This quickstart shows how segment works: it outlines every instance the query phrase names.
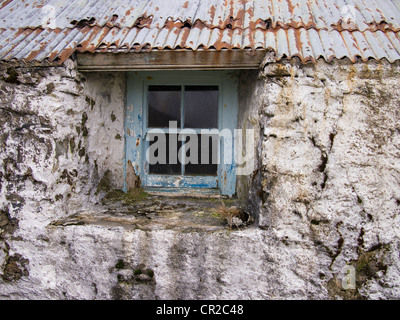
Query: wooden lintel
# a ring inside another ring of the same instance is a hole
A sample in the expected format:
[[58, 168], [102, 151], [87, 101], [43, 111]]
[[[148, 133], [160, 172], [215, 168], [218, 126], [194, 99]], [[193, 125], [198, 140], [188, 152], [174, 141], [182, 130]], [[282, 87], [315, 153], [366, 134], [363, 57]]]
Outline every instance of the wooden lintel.
[[118, 53], [81, 53], [77, 54], [78, 69], [82, 71], [101, 71], [106, 70], [123, 71], [142, 70], [140, 71], [153, 70], [213, 70], [236, 69], [258, 69], [261, 62], [266, 54], [266, 50], [228, 50], [224, 51], [208, 50], [193, 51], [185, 50], [165, 50], [161, 51], [140, 52]]

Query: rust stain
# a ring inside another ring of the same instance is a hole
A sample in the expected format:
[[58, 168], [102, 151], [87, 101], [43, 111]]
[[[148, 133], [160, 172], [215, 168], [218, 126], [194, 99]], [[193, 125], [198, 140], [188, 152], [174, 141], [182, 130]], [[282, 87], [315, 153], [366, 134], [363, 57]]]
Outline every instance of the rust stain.
[[[225, 41], [222, 41], [222, 36], [223, 32], [221, 29], [220, 34], [220, 35], [213, 45], [215, 48], [215, 49], [219, 51], [220, 50], [224, 48], [230, 48], [231, 46], [231, 44]], [[228, 34], [228, 38], [230, 39], [232, 38], [233, 30], [228, 30], [224, 32], [227, 32]]]
[[288, 7], [289, 11], [289, 12], [293, 14], [294, 10], [294, 7], [292, 3], [291, 4], [291, 0], [287, 0], [286, 3]]
[[205, 23], [203, 21], [199, 20], [197, 20], [193, 26], [193, 27], [197, 29], [202, 30], [202, 29], [207, 27]]
[[210, 15], [211, 20], [214, 20], [216, 9], [214, 5], [212, 6], [211, 6], [208, 12]]
[[136, 143], [136, 147], [139, 146], [140, 142], [140, 138], [137, 138]]
[[[80, 48], [83, 52], [82, 48], [82, 44], [75, 41], [74, 41], [71, 43], [61, 51], [56, 59], [57, 59], [60, 64], [62, 63], [69, 58], [72, 53], [78, 48]], [[86, 26], [80, 30], [81, 33], [85, 35], [89, 33], [92, 29], [92, 27]]]
[[189, 5], [189, 1], [187, 1], [183, 4], [183, 8], [187, 9]]
[[[244, 4], [237, 13], [236, 17], [233, 17], [233, 12], [232, 15], [231, 14], [230, 19], [228, 25], [232, 25], [231, 26], [232, 29], [237, 28], [242, 28], [244, 23], [245, 13], [248, 13], [249, 10], [253, 10], [252, 9], [250, 6], [245, 12], [244, 8]], [[252, 14], [251, 15], [252, 17]]]
[[151, 23], [153, 19], [153, 16], [140, 16], [136, 21], [134, 25], [134, 27], [141, 28], [146, 27], [150, 27]]
[[42, 8], [44, 5], [44, 1], [41, 1], [40, 4], [37, 5], [36, 8]]
[[176, 46], [178, 46], [182, 48], [185, 48], [186, 46], [186, 42], [190, 32], [190, 29], [188, 28], [183, 28], [182, 31], [181, 42], [178, 44], [177, 42]]
[[31, 61], [34, 59], [35, 55], [36, 56], [41, 52], [44, 50], [48, 43], [49, 42], [42, 42], [40, 45], [39, 49], [37, 50], [31, 51], [27, 58], [24, 60]]
[[112, 26], [118, 18], [118, 15], [117, 14], [113, 14], [111, 18], [107, 23], [107, 25], [108, 25]]
[[52, 61], [55, 59], [59, 52], [58, 50], [56, 51], [52, 51], [49, 56], [49, 60]]
[[178, 35], [180, 32], [181, 31], [180, 28], [173, 28], [173, 31], [172, 32], [176, 35]]
[[[179, 29], [185, 27], [185, 23], [181, 22], [180, 20], [174, 21], [172, 19], [168, 19], [163, 27], [170, 30], [175, 29]], [[177, 30], [173, 31], [176, 32], [176, 31]]]
[[0, 8], [1, 9], [11, 2], [13, 0], [6, 0], [2, 2]]
[[255, 21], [252, 19], [253, 15], [253, 9], [251, 8], [249, 8], [248, 11], [251, 12], [250, 17], [250, 21], [248, 23], [248, 28], [252, 30], [255, 30], [257, 25], [258, 21]]
[[[90, 32], [89, 37], [85, 40], [80, 42], [78, 46], [77, 45], [77, 49], [79, 52], [90, 51], [88, 52], [93, 52], [97, 45], [99, 43], [101, 43], [101, 41], [104, 37], [106, 33], [111, 29], [108, 27], [101, 28], [97, 26], [94, 27], [90, 28], [89, 28], [88, 32]], [[99, 42], [97, 43], [92, 43], [93, 39], [99, 34], [100, 34], [99, 38]]]
[[21, 28], [20, 27], [17, 31], [17, 34], [16, 32], [15, 37], [17, 37], [23, 33], [26, 35], [27, 35], [26, 32], [28, 30]]
[[30, 61], [32, 61], [35, 56], [40, 52], [41, 52], [42, 49], [37, 49], [39, 50], [31, 51], [29, 55], [27, 55], [29, 56], [25, 58], [25, 60]]

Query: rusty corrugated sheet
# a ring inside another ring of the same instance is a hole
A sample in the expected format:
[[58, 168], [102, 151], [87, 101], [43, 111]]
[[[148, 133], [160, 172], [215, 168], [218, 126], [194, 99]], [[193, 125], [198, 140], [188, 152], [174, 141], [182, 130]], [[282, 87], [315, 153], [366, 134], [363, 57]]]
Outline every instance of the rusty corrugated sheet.
[[49, 0], [5, 0], [0, 5], [0, 60], [15, 59], [29, 61], [38, 61], [47, 60], [62, 63], [74, 52], [127, 52], [145, 50], [156, 50], [177, 49], [200, 50], [267, 49], [275, 51], [277, 60], [297, 56], [304, 62], [313, 61], [321, 57], [328, 61], [335, 58], [349, 57], [350, 61], [385, 58], [392, 63], [400, 58], [400, 0], [214, 0], [117, 0], [113, 1], [99, 0], [75, 0], [71, 1]]

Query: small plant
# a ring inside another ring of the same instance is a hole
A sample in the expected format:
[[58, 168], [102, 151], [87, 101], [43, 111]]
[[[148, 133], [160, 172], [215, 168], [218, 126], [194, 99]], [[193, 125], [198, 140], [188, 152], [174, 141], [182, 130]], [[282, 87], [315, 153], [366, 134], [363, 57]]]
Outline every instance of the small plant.
[[124, 269], [125, 265], [124, 261], [121, 259], [119, 259], [116, 264], [115, 267], [117, 269]]
[[242, 225], [245, 220], [245, 215], [243, 211], [235, 206], [227, 207], [223, 201], [221, 199], [221, 205], [218, 205], [216, 209], [216, 213], [226, 221], [230, 229], [231, 229], [234, 224], [238, 229], [241, 225]]

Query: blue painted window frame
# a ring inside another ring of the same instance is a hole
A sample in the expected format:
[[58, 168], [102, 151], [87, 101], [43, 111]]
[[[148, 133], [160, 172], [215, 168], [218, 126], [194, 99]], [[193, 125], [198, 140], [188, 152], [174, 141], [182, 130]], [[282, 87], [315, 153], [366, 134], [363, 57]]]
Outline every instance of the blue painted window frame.
[[[236, 180], [236, 168], [233, 155], [231, 163], [224, 163], [223, 158], [225, 154], [220, 140], [220, 162], [217, 176], [152, 175], [147, 173], [145, 161], [146, 147], [149, 141], [146, 141], [147, 122], [147, 89], [149, 85], [215, 85], [219, 87], [219, 126], [218, 130], [229, 129], [232, 134], [232, 150], [234, 150], [234, 142], [233, 133], [237, 126], [238, 100], [238, 78], [236, 73], [231, 71], [141, 71], [141, 72], [127, 72], [127, 94], [125, 124], [125, 154], [124, 173], [126, 178], [127, 166], [132, 165], [136, 175], [140, 178], [142, 187], [177, 189], [185, 188], [219, 190], [220, 194], [231, 196], [235, 194]], [[127, 190], [125, 178], [124, 190]]]

